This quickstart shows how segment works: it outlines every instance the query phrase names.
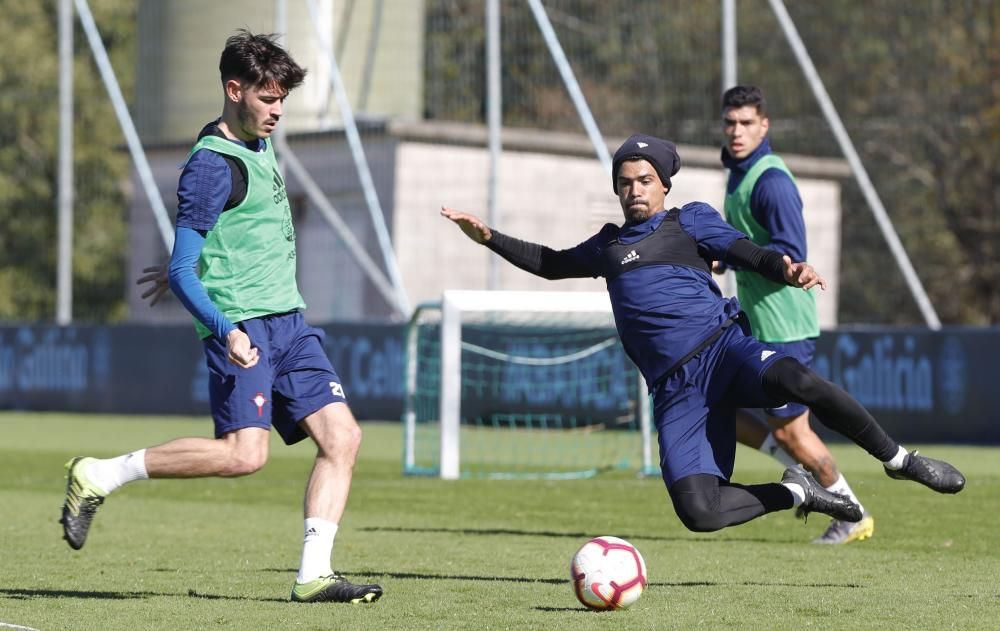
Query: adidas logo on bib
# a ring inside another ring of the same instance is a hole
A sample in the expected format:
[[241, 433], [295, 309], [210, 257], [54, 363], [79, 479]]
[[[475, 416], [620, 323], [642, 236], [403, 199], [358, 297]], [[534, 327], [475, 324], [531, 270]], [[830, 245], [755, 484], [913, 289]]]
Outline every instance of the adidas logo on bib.
[[622, 259], [621, 264], [622, 265], [632, 262], [640, 258], [636, 251], [632, 250]]

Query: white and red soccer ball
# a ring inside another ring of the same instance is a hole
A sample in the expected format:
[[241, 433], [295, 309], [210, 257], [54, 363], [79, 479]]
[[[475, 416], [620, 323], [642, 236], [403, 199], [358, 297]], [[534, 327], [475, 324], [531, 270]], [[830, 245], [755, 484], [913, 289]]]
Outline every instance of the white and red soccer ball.
[[623, 539], [611, 536], [600, 536], [587, 541], [575, 554], [571, 561], [571, 577], [577, 599], [588, 608], [599, 610], [609, 610], [627, 607], [636, 602], [643, 592], [647, 583], [647, 575], [645, 563], [638, 550], [631, 544]]

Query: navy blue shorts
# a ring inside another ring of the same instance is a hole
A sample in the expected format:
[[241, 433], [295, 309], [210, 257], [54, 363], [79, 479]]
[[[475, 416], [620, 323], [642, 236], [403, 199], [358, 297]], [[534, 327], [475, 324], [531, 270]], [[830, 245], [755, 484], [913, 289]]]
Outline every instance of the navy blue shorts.
[[740, 408], [770, 407], [777, 403], [764, 394], [761, 376], [776, 360], [785, 356], [783, 352], [774, 350], [750, 336], [738, 326], [729, 326], [718, 340], [684, 364], [672, 375], [655, 388], [653, 393], [654, 419], [658, 432], [661, 473], [668, 488], [682, 478], [695, 474], [709, 474], [728, 480], [732, 475], [735, 458], [735, 409]]
[[[767, 346], [786, 355], [794, 358], [807, 367], [811, 367], [815, 352], [816, 342], [815, 337], [805, 340], [781, 343], [770, 342], [766, 343]], [[808, 412], [808, 407], [800, 403], [790, 402], [779, 407], [769, 408], [764, 408], [765, 413], [769, 416], [790, 420]]]
[[323, 349], [324, 332], [306, 325], [302, 313], [292, 312], [244, 320], [237, 325], [248, 335], [252, 346], [258, 349], [260, 359], [254, 367], [245, 370], [228, 362], [226, 344], [212, 336], [203, 340], [209, 373], [209, 392], [216, 438], [246, 427], [275, 428], [286, 444], [292, 445], [308, 436], [297, 422], [331, 403], [347, 402], [340, 380]]

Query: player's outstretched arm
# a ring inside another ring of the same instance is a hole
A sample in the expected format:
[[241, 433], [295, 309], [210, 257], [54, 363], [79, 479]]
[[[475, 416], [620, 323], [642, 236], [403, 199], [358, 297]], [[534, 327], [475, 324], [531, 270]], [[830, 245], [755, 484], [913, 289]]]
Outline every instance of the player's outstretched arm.
[[585, 243], [569, 250], [555, 251], [543, 245], [521, 240], [491, 229], [477, 216], [442, 206], [441, 215], [457, 224], [470, 239], [488, 248], [522, 270], [550, 280], [581, 277], [597, 277], [601, 272], [592, 263], [593, 257], [587, 254], [590, 250]]
[[793, 262], [788, 255], [783, 255], [785, 281], [791, 285], [807, 290], [819, 284], [821, 289], [825, 290], [827, 286], [825, 279], [817, 273], [813, 267], [807, 263], [803, 262]]
[[490, 228], [478, 217], [469, 213], [463, 212], [457, 210], [442, 206], [441, 211], [441, 215], [449, 219], [460, 227], [464, 234], [477, 243], [482, 244], [490, 240], [492, 236]]
[[151, 284], [140, 296], [144, 300], [148, 298], [150, 307], [155, 306], [160, 299], [169, 291], [168, 268], [167, 264], [157, 264], [142, 268], [143, 275], [136, 280], [137, 285]]
[[751, 270], [777, 283], [784, 283], [794, 287], [799, 287], [807, 290], [817, 285], [826, 290], [826, 281], [815, 270], [812, 266], [804, 262], [793, 262], [788, 255], [782, 255], [775, 251], [755, 245], [748, 238], [741, 238], [731, 244], [725, 256], [725, 262], [747, 270]]

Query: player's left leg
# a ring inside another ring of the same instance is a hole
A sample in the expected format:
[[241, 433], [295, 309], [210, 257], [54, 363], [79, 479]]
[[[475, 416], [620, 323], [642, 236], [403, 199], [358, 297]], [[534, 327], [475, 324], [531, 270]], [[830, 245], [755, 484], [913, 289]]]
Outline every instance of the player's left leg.
[[377, 600], [382, 594], [382, 587], [372, 584], [354, 584], [332, 569], [331, 558], [333, 543], [348, 498], [356, 456], [362, 440], [362, 432], [345, 402], [329, 404], [300, 422], [317, 446], [318, 451], [305, 493], [305, 533], [301, 563], [291, 597], [295, 602], [335, 602], [368, 603]]
[[862, 405], [841, 388], [823, 379], [798, 361], [789, 357], [781, 357], [767, 366], [762, 372], [761, 380], [764, 391], [776, 401], [793, 401], [808, 406], [824, 424], [849, 438], [883, 463], [887, 475], [895, 479], [910, 479], [941, 493], [957, 493], [964, 487], [965, 479], [957, 469], [948, 463], [919, 455], [916, 451], [908, 452], [888, 436], [884, 430]]
[[272, 328], [287, 350], [280, 360], [278, 374], [274, 382], [274, 426], [287, 444], [292, 444], [308, 436], [317, 447], [317, 454], [306, 487], [304, 505], [304, 536], [301, 563], [291, 595], [294, 602], [372, 602], [381, 596], [383, 590], [377, 585], [355, 585], [333, 570], [331, 560], [334, 541], [348, 498], [356, 459], [362, 438], [362, 432], [346, 402], [346, 397], [339, 378], [323, 351], [321, 330], [306, 326], [300, 314], [296, 313], [273, 319]]

